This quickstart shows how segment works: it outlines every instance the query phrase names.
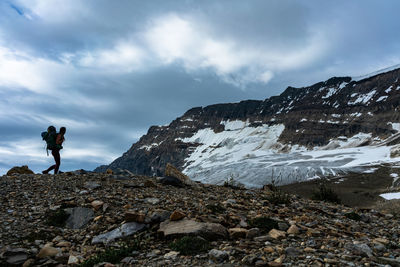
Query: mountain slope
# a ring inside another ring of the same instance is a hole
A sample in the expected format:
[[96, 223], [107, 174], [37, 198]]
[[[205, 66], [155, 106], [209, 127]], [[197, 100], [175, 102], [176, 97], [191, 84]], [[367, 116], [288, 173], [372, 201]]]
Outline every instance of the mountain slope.
[[113, 169], [120, 168], [127, 169], [139, 174], [154, 175], [162, 175], [164, 166], [169, 162], [184, 170], [192, 179], [214, 183], [221, 183], [229, 177], [233, 177], [250, 186], [261, 186], [273, 180], [282, 184], [323, 175], [332, 175], [351, 170], [360, 170], [360, 166], [381, 162], [394, 162], [397, 158], [390, 158], [390, 151], [398, 142], [398, 132], [400, 128], [400, 116], [398, 110], [400, 102], [400, 68], [354, 81], [351, 77], [335, 77], [308, 87], [299, 88], [289, 87], [280, 95], [269, 98], [263, 101], [248, 100], [237, 103], [222, 104], [193, 108], [166, 126], [152, 126], [146, 134], [125, 153], [108, 166], [101, 166], [95, 171], [103, 171], [107, 168]]

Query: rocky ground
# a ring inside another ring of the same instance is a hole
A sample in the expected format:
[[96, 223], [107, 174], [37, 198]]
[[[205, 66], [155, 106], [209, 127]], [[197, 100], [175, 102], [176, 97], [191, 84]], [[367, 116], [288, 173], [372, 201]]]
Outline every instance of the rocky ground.
[[126, 170], [107, 174], [76, 172], [54, 175], [16, 174], [0, 177], [0, 266], [62, 266], [71, 265], [92, 266], [126, 266], [400, 266], [399, 215], [370, 209], [359, 209], [326, 202], [314, 201], [270, 190], [250, 190], [227, 186], [204, 185], [173, 178], [160, 178], [136, 176]]

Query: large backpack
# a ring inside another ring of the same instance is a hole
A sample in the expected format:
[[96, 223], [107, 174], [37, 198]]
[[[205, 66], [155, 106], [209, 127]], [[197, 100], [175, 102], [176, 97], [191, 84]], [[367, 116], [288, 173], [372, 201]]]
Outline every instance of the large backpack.
[[56, 141], [57, 134], [54, 130], [54, 132], [43, 132], [41, 133], [42, 139], [46, 141], [47, 146], [47, 150], [52, 150], [56, 148], [57, 148]]

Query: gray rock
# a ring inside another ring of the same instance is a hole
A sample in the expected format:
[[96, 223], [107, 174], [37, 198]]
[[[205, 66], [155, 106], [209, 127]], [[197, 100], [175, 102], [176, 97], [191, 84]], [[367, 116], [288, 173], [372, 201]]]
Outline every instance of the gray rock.
[[246, 235], [246, 238], [251, 239], [252, 239], [260, 235], [260, 231], [259, 228], [253, 228], [249, 229], [249, 230]]
[[95, 244], [102, 243], [106, 244], [118, 238], [130, 236], [137, 232], [142, 230], [145, 228], [145, 224], [142, 224], [134, 222], [129, 222], [131, 223], [126, 223], [115, 229], [109, 232], [95, 236], [92, 240], [92, 244]]
[[372, 250], [368, 245], [363, 243], [359, 244], [355, 244], [347, 243], [346, 245], [345, 243], [345, 248], [351, 252], [352, 253], [356, 255], [372, 257], [373, 256], [372, 251]]
[[94, 216], [94, 213], [92, 209], [81, 207], [78, 207], [74, 208], [68, 208], [64, 210], [70, 215], [66, 222], [66, 227], [72, 229], [79, 229], [85, 226], [88, 222], [92, 220]]
[[381, 252], [387, 251], [386, 250], [386, 249], [385, 245], [384, 245], [380, 243], [374, 243], [373, 246], [374, 250]]
[[210, 258], [217, 262], [222, 262], [228, 259], [229, 257], [228, 253], [225, 251], [218, 250], [216, 249], [211, 249], [208, 254]]
[[156, 198], [148, 198], [144, 199], [144, 201], [154, 205], [158, 204], [160, 201], [160, 199]]
[[287, 257], [297, 257], [299, 253], [299, 252], [296, 248], [292, 247], [288, 247], [286, 248], [285, 249], [285, 253]]
[[21, 265], [28, 259], [29, 255], [28, 251], [26, 249], [20, 248], [16, 248], [18, 249], [9, 249], [4, 252], [2, 256], [4, 259], [5, 257], [6, 262], [11, 265]]
[[188, 235], [197, 235], [210, 240], [213, 240], [221, 238], [228, 238], [228, 233], [227, 229], [223, 226], [219, 224], [215, 223], [204, 223], [186, 219], [177, 221], [168, 221], [170, 220], [165, 221], [160, 224], [159, 233], [162, 233], [166, 237], [172, 237]]
[[157, 223], [162, 222], [166, 220], [170, 217], [171, 213], [170, 211], [162, 210], [158, 211], [156, 211], [151, 215], [150, 219], [151, 223]]
[[282, 231], [287, 231], [289, 229], [289, 225], [287, 223], [283, 222], [279, 222], [278, 225], [278, 229]]
[[87, 181], [84, 186], [86, 189], [93, 190], [101, 187], [102, 186], [98, 183], [94, 181]]

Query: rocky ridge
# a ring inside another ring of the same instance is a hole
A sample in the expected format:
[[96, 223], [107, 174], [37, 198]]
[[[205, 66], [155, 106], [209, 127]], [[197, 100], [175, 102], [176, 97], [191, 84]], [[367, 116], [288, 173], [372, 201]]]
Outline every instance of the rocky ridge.
[[[399, 144], [398, 124], [400, 120], [398, 109], [400, 104], [400, 69], [395, 69], [384, 73], [358, 80], [350, 77], [335, 77], [323, 82], [317, 83], [311, 86], [300, 88], [288, 87], [281, 95], [268, 98], [263, 101], [249, 100], [238, 103], [220, 104], [190, 109], [182, 116], [173, 121], [167, 126], [152, 126], [145, 135], [124, 154], [109, 165], [98, 167], [95, 171], [103, 172], [108, 168], [113, 169], [121, 168], [145, 175], [161, 175], [164, 171], [165, 164], [169, 162], [182, 169], [188, 169], [191, 163], [189, 159], [197, 148], [203, 146], [202, 142], [189, 139], [204, 129], [210, 129], [216, 134], [224, 132], [230, 134], [227, 123], [241, 121], [248, 127], [253, 128], [264, 126], [271, 128], [280, 126], [284, 127], [278, 138], [275, 146], [271, 146], [271, 150], [281, 153], [287, 153], [295, 145], [310, 149], [328, 145], [334, 139], [339, 143], [344, 139], [363, 133], [370, 134], [359, 146], [372, 144], [377, 140], [387, 145]], [[203, 151], [216, 149], [230, 145], [227, 139], [219, 143], [211, 144]]]
[[[180, 183], [178, 177], [160, 178], [135, 175], [125, 169], [111, 173], [85, 173], [73, 172], [56, 175], [16, 174], [0, 177], [0, 222], [0, 261], [2, 266], [12, 265], [35, 266], [59, 266], [88, 264], [87, 260], [108, 251], [121, 249], [121, 240], [141, 240], [139, 245], [130, 250], [113, 264], [119, 266], [400, 266], [400, 248], [398, 215], [370, 209], [358, 209], [335, 204], [304, 199], [294, 195], [283, 197], [267, 189], [244, 189], [232, 185], [222, 186], [195, 183], [191, 185]], [[183, 236], [196, 236], [198, 244], [204, 242], [205, 246], [186, 255], [170, 244]], [[99, 266], [114, 266], [102, 262]]]

